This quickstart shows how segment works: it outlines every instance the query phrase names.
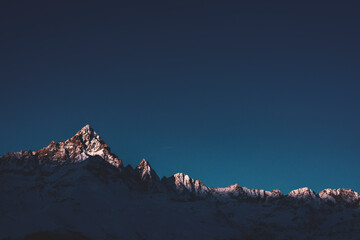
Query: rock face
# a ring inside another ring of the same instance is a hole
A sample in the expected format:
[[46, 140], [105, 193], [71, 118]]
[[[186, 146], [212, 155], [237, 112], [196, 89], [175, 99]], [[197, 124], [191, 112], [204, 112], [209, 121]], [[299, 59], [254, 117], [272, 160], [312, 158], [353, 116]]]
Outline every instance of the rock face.
[[144, 187], [144, 188], [153, 192], [157, 192], [161, 190], [160, 181], [160, 179], [156, 173], [151, 167], [149, 163], [149, 162], [144, 159], [140, 162], [140, 164], [136, 167], [135, 171], [140, 181]]
[[310, 201], [314, 200], [318, 198], [314, 191], [306, 187], [302, 188], [301, 188], [294, 190], [293, 190], [286, 196], [288, 197], [296, 200], [305, 201]]
[[159, 182], [160, 180], [158, 176], [154, 170], [151, 167], [149, 163], [149, 162], [144, 159], [143, 159], [137, 167], [136, 169], [142, 181], [150, 182], [152, 181]]
[[195, 180], [191, 178], [187, 175], [183, 173], [177, 173], [175, 174], [169, 178], [163, 178], [162, 181], [167, 187], [169, 189], [179, 193], [180, 194], [188, 194], [192, 196], [193, 197], [204, 198], [209, 195], [209, 194], [211, 190], [200, 181], [199, 180]]
[[88, 125], [86, 125], [70, 139], [56, 143], [54, 141], [50, 143], [50, 145], [36, 152], [35, 154], [38, 158], [40, 162], [49, 162], [66, 163], [77, 162], [82, 161], [86, 159], [90, 156], [95, 156], [97, 155], [103, 158], [104, 160], [117, 167], [122, 167], [122, 161], [114, 154], [112, 154], [110, 149], [107, 145], [95, 131]]
[[278, 190], [274, 190], [271, 192], [263, 190], [255, 189], [250, 189], [245, 187], [241, 187], [237, 184], [222, 188], [213, 188], [213, 193], [215, 197], [219, 199], [226, 200], [227, 198], [231, 198], [239, 200], [243, 200], [258, 201], [274, 200], [279, 199], [283, 197], [283, 194]]
[[360, 202], [360, 195], [356, 192], [351, 189], [324, 189], [319, 193], [319, 197], [323, 200], [328, 203], [337, 204], [345, 204], [343, 205], [354, 207], [359, 206]]
[[284, 196], [281, 192], [280, 190], [276, 189], [272, 190], [272, 191], [270, 196], [268, 196], [268, 200], [270, 200], [270, 201], [279, 199], [284, 198]]
[[0, 171], [16, 171], [26, 173], [33, 173], [38, 168], [39, 164], [42, 165], [46, 164], [59, 165], [82, 162], [92, 156], [100, 156], [103, 160], [120, 169], [123, 169], [122, 161], [114, 154], [112, 154], [110, 149], [97, 133], [88, 125], [86, 125], [70, 139], [58, 143], [52, 142], [46, 147], [35, 152], [30, 151], [10, 152], [0, 157]]

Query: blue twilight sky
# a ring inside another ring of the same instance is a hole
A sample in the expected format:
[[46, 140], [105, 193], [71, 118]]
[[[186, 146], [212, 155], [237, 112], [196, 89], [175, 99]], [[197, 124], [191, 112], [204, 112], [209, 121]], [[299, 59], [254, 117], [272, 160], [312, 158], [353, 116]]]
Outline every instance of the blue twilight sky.
[[236, 183], [242, 186], [271, 190], [276, 187], [285, 193], [293, 189], [307, 186], [318, 192], [323, 189], [345, 187], [360, 191], [360, 65], [360, 28], [359, 1], [161, 1], [34, 1], [0, 1], [0, 77], [1, 83], [0, 106], [0, 155], [12, 151], [40, 149], [53, 141], [67, 140], [86, 124], [90, 124], [126, 164], [137, 165], [144, 156], [161, 177], [183, 172], [203, 181], [208, 186], [221, 187]]

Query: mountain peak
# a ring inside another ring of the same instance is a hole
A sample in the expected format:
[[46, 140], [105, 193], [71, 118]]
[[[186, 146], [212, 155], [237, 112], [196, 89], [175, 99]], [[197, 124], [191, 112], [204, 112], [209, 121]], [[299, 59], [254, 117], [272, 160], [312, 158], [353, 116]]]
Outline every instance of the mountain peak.
[[312, 190], [307, 187], [303, 187], [303, 188], [296, 189], [291, 191], [288, 195], [288, 197], [289, 197], [300, 200], [312, 200], [317, 198], [316, 193]]
[[360, 202], [360, 195], [356, 192], [351, 189], [342, 189], [338, 188], [340, 189], [325, 189], [320, 192], [319, 195], [320, 198], [327, 202], [333, 203], [333, 204], [337, 203], [341, 203], [346, 205], [350, 205], [359, 206]]
[[141, 179], [144, 181], [154, 181], [159, 182], [160, 180], [157, 174], [156, 173], [151, 167], [148, 161], [147, 161], [143, 158], [142, 160], [136, 168], [139, 174]]
[[138, 168], [145, 168], [150, 167], [150, 166], [149, 162], [145, 160], [145, 159], [144, 157], [140, 163], [139, 162]]
[[183, 173], [177, 173], [175, 174], [169, 178], [163, 178], [162, 181], [171, 189], [181, 193], [189, 193], [195, 196], [200, 197], [204, 197], [210, 193], [210, 188], [209, 188], [203, 184], [200, 180], [196, 180], [191, 178], [187, 175]]
[[89, 157], [98, 155], [111, 164], [117, 167], [122, 167], [122, 161], [114, 154], [112, 154], [110, 149], [100, 136], [91, 128], [89, 124], [87, 124], [71, 138], [65, 141], [61, 141], [58, 143], [53, 142], [48, 146], [36, 152], [37, 155], [41, 161], [49, 162], [58, 162], [62, 163], [71, 162], [77, 162], [85, 160]]
[[98, 136], [92, 127], [88, 124], [84, 126], [81, 130], [76, 133], [77, 136], [91, 136], [93, 137]]

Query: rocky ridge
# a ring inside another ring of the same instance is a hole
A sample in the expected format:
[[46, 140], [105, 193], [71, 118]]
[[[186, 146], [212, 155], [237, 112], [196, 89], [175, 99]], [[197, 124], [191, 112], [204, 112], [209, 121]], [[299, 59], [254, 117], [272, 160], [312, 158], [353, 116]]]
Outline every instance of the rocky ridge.
[[35, 152], [29, 151], [23, 151], [6, 154], [0, 157], [0, 172], [20, 172], [28, 174], [34, 173], [39, 166], [48, 165], [53, 165], [60, 166], [66, 164], [82, 162], [93, 156], [98, 156], [119, 170], [122, 174], [123, 179], [133, 184], [140, 184], [142, 188], [154, 192], [166, 191], [175, 193], [180, 196], [186, 196], [192, 199], [213, 199], [221, 201], [237, 200], [238, 201], [273, 201], [285, 198], [291, 200], [306, 202], [313, 201], [319, 201], [329, 204], [340, 204], [349, 207], [360, 207], [360, 197], [358, 193], [350, 189], [326, 189], [317, 194], [309, 188], [300, 188], [292, 191], [288, 194], [284, 195], [277, 189], [270, 191], [241, 187], [237, 184], [232, 185], [224, 188], [216, 188], [208, 187], [199, 180], [192, 179], [187, 175], [183, 173], [177, 173], [170, 177], [164, 177], [161, 181], [156, 173], [151, 167], [148, 161], [147, 162], [144, 158], [134, 170], [130, 165], [124, 169], [122, 161], [114, 154], [98, 134], [88, 125], [86, 125], [70, 139], [58, 143], [52, 142], [46, 147]]
[[10, 152], [0, 157], [0, 164], [11, 164], [22, 165], [24, 164], [29, 165], [31, 161], [33, 165], [49, 163], [59, 165], [80, 162], [92, 156], [99, 156], [111, 164], [119, 168], [123, 167], [122, 161], [114, 154], [112, 153], [110, 149], [100, 136], [88, 125], [86, 125], [71, 138], [65, 141], [61, 141], [57, 143], [53, 141], [46, 147], [35, 152], [31, 151]]
[[50, 143], [50, 145], [36, 152], [35, 154], [38, 158], [40, 162], [47, 162], [66, 163], [77, 162], [82, 161], [86, 159], [90, 156], [95, 156], [97, 155], [103, 158], [104, 160], [117, 167], [122, 167], [122, 162], [115, 154], [111, 153], [110, 149], [100, 136], [89, 126], [91, 125], [86, 125], [70, 139], [56, 143], [54, 141]]

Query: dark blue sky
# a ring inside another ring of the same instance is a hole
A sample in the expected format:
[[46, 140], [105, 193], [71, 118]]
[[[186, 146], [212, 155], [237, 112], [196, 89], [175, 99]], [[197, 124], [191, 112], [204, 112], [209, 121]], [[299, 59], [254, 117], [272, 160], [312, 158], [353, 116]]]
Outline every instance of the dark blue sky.
[[292, 189], [307, 186], [317, 191], [327, 188], [347, 187], [360, 192], [360, 110], [360, 74], [359, 70], [360, 38], [359, 1], [167, 1], [161, 2], [111, 1], [0, 1], [0, 66], [1, 91], [0, 98], [0, 154], [21, 149], [37, 150], [49, 144], [51, 140], [59, 141], [69, 138], [88, 123], [99, 133], [117, 155], [127, 164], [137, 165], [143, 157], [147, 158], [160, 176], [184, 172], [210, 186], [225, 186], [236, 183], [242, 186], [271, 190], [276, 187], [286, 193]]

